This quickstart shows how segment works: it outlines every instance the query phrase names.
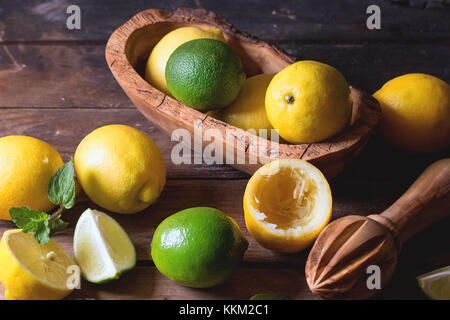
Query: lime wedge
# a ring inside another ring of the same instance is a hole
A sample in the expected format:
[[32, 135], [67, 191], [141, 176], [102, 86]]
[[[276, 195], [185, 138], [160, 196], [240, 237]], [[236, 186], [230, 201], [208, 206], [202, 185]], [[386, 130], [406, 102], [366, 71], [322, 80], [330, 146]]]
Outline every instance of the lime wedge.
[[120, 275], [134, 267], [136, 263], [136, 251], [134, 246], [128, 235], [122, 227], [112, 218], [106, 214], [97, 210], [87, 209], [80, 217], [77, 223], [74, 234], [74, 257], [80, 267], [82, 276], [89, 282], [98, 283], [105, 283], [120, 277]]
[[428, 297], [435, 300], [450, 300], [450, 266], [441, 268], [428, 273], [422, 275], [417, 278], [418, 283], [421, 288]]

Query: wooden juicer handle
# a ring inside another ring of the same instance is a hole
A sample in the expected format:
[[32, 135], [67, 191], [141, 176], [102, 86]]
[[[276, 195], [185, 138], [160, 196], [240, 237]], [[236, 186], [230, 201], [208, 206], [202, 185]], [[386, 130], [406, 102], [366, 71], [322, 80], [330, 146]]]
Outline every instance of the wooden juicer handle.
[[370, 297], [377, 292], [367, 285], [369, 267], [377, 266], [381, 273], [381, 283], [378, 289], [382, 289], [391, 278], [396, 268], [397, 256], [403, 244], [415, 234], [430, 225], [450, 215], [450, 159], [443, 159], [434, 163], [426, 169], [405, 193], [402, 197], [381, 214], [366, 216], [349, 215], [338, 219], [329, 224], [322, 230], [309, 254], [305, 267], [306, 280], [311, 291], [327, 299], [361, 299]]
[[450, 159], [442, 159], [429, 166], [400, 198], [380, 215], [372, 215], [368, 217], [378, 222], [387, 228], [397, 242], [399, 250], [406, 241], [415, 234], [438, 221], [450, 215]]

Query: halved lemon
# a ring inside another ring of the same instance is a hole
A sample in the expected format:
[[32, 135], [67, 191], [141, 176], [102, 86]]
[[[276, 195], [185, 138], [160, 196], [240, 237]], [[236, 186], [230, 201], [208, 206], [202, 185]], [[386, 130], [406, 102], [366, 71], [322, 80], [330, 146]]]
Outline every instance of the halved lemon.
[[271, 162], [258, 169], [248, 182], [244, 195], [243, 204], [247, 229], [259, 244], [271, 250], [281, 252], [297, 252], [311, 245], [320, 232], [330, 220], [332, 209], [332, 197], [330, 188], [326, 179], [319, 169], [305, 161], [296, 159], [284, 159]]
[[73, 273], [68, 272], [69, 268], [76, 264], [69, 254], [52, 239], [46, 244], [40, 245], [31, 233], [24, 233], [18, 228], [13, 230], [9, 230], [4, 233], [0, 242], [0, 280], [5, 288], [5, 296], [7, 299], [28, 300], [52, 300], [61, 299], [70, 294], [73, 288], [67, 285], [69, 278]]

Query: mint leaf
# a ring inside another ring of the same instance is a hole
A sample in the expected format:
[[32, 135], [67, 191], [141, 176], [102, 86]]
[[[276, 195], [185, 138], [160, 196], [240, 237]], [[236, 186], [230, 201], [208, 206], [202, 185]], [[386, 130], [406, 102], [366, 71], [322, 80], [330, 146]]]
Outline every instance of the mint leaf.
[[34, 232], [34, 236], [40, 245], [48, 243], [50, 240], [50, 233], [51, 231], [49, 225], [49, 221], [50, 220], [46, 219], [44, 220], [38, 224], [36, 229]]
[[73, 159], [61, 167], [57, 171], [53, 176], [49, 184], [47, 194], [48, 192], [48, 197], [51, 202], [56, 205], [59, 205], [67, 209], [69, 209], [73, 207], [75, 203], [75, 193], [76, 195], [74, 172]]
[[12, 219], [16, 226], [26, 232], [34, 231], [40, 223], [48, 218], [48, 214], [36, 210], [32, 210], [27, 207], [14, 207], [10, 209], [10, 215]]
[[47, 243], [50, 239], [50, 233], [49, 220], [50, 216], [42, 211], [32, 210], [27, 207], [14, 207], [9, 210], [11, 218], [18, 228], [22, 229], [23, 232], [28, 233], [33, 233], [37, 241], [41, 244]]
[[68, 225], [68, 223], [59, 218], [57, 218], [53, 220], [49, 220], [49, 221], [50, 234], [52, 235], [56, 232], [65, 229]]
[[250, 300], [291, 300], [291, 298], [289, 296], [281, 294], [265, 293], [261, 293], [263, 294], [257, 294], [251, 297]]

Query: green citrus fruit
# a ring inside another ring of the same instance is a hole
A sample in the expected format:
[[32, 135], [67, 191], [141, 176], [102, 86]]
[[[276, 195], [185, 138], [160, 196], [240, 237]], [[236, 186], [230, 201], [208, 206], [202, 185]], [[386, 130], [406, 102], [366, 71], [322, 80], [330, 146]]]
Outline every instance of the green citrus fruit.
[[165, 74], [167, 85], [170, 91], [175, 98], [181, 102], [198, 110], [205, 111], [220, 108], [230, 104], [237, 96], [245, 78], [241, 62], [239, 58], [232, 48], [227, 44], [218, 40], [212, 39], [195, 39], [187, 42], [179, 46], [171, 55], [166, 65]]
[[168, 278], [176, 282], [189, 287], [202, 288], [211, 287], [222, 283], [232, 275], [239, 265], [248, 246], [248, 242], [244, 237], [235, 221], [220, 210], [206, 207], [195, 207], [178, 212], [165, 219], [156, 229], [153, 238], [151, 252], [152, 258], [158, 270]]

